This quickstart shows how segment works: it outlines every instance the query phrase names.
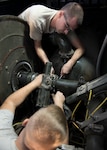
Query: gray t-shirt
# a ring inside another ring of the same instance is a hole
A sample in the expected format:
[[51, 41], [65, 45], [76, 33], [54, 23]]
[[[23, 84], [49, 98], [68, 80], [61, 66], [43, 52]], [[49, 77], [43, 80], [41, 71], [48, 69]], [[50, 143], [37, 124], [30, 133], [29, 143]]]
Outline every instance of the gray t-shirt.
[[55, 14], [59, 11], [57, 10], [55, 10], [42, 5], [34, 5], [30, 7], [23, 11], [18, 17], [22, 19], [27, 22], [30, 28], [30, 37], [34, 40], [40, 41], [42, 38], [42, 34], [45, 33], [50, 33], [54, 32], [54, 28], [50, 27], [50, 23]]
[[17, 139], [17, 134], [16, 134], [14, 129], [12, 125], [14, 116], [14, 114], [8, 110], [4, 109], [2, 110], [0, 110], [0, 150], [18, 150], [18, 149], [15, 144], [15, 140]]

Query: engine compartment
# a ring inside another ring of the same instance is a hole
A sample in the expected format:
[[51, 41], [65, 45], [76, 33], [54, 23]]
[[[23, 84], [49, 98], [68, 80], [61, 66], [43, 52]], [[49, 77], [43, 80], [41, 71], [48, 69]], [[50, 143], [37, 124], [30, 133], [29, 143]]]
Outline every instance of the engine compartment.
[[[35, 53], [33, 43], [29, 36], [29, 28], [27, 24], [16, 16], [17, 12], [13, 12], [8, 15], [4, 14], [0, 16], [0, 84], [0, 104], [2, 104], [6, 97], [16, 90], [30, 82], [35, 78], [38, 73], [44, 73], [44, 77], [43, 79], [41, 88], [34, 91], [30, 94], [24, 103], [17, 108], [13, 125], [18, 135], [22, 129], [21, 123], [24, 118], [29, 117], [36, 111], [40, 108], [48, 105], [52, 103], [51, 93], [59, 90], [63, 92], [66, 98], [64, 109], [68, 123], [70, 136], [69, 145], [74, 145], [77, 147], [85, 148], [85, 150], [95, 149], [100, 150], [106, 150], [107, 146], [107, 126], [107, 118], [106, 120], [107, 113], [106, 109], [107, 109], [107, 70], [106, 61], [107, 53], [106, 49], [107, 49], [106, 23], [105, 21], [106, 11], [105, 7], [106, 1], [102, 5], [104, 8], [102, 11], [103, 16], [100, 18], [99, 14], [100, 14], [98, 7], [101, 5], [97, 5], [97, 8], [93, 7], [89, 8], [88, 5], [83, 4], [85, 12], [87, 12], [85, 18], [83, 26], [76, 31], [80, 39], [84, 46], [87, 50], [87, 53], [83, 57], [78, 60], [73, 69], [72, 73], [64, 77], [60, 78], [59, 73], [60, 68], [69, 57], [71, 48], [72, 47], [69, 43], [62, 35], [58, 37], [55, 33], [50, 35], [46, 34], [43, 37], [43, 46], [49, 56], [52, 63], [47, 63], [46, 66], [43, 65]], [[57, 7], [61, 7], [65, 2], [53, 3], [55, 2], [51, 1], [50, 5], [57, 5]], [[55, 74], [50, 76], [50, 71], [53, 64], [55, 70]], [[102, 29], [102, 25], [101, 19], [105, 22]], [[96, 20], [98, 19], [98, 24], [94, 20], [97, 15]], [[70, 50], [66, 52], [65, 49]], [[92, 15], [94, 12], [96, 15]], [[46, 2], [49, 4], [49, 1]], [[102, 7], [100, 7], [101, 11]], [[87, 22], [87, 18], [89, 19]]]

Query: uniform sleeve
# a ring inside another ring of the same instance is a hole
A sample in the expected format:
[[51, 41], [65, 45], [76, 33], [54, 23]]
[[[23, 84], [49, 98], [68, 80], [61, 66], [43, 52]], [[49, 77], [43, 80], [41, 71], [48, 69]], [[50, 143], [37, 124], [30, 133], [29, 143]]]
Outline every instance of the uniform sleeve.
[[30, 33], [30, 38], [34, 40], [41, 41], [42, 39], [42, 33], [43, 35], [41, 28], [41, 26], [37, 23], [39, 22], [34, 23], [33, 21], [29, 21], [29, 26], [30, 30], [29, 33], [30, 31], [29, 35]]

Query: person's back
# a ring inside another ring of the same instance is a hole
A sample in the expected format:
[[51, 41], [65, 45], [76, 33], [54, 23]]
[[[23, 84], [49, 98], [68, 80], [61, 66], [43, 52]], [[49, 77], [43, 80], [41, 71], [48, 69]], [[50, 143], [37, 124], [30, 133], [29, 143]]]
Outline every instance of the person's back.
[[42, 34], [45, 33], [50, 33], [54, 31], [54, 29], [50, 27], [50, 23], [52, 19], [57, 12], [57, 10], [52, 9], [48, 7], [41, 5], [31, 5], [33, 6], [29, 7], [20, 14], [17, 16], [27, 22], [31, 30], [30, 31], [30, 37], [34, 40], [41, 40], [42, 38]]

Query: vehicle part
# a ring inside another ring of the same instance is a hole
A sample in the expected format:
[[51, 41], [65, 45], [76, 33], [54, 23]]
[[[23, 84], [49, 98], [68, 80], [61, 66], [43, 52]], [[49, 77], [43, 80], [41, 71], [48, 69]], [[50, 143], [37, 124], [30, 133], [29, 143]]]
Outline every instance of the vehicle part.
[[30, 72], [34, 71], [34, 67], [36, 63], [36, 61], [34, 61], [34, 55], [36, 59], [36, 57], [34, 53], [33, 43], [28, 34], [29, 34], [29, 29], [27, 23], [17, 17], [9, 15], [3, 15], [5, 16], [0, 16], [0, 102], [2, 103], [6, 97], [12, 93], [14, 91], [18, 89], [16, 81], [16, 77], [17, 75], [21, 70]]

